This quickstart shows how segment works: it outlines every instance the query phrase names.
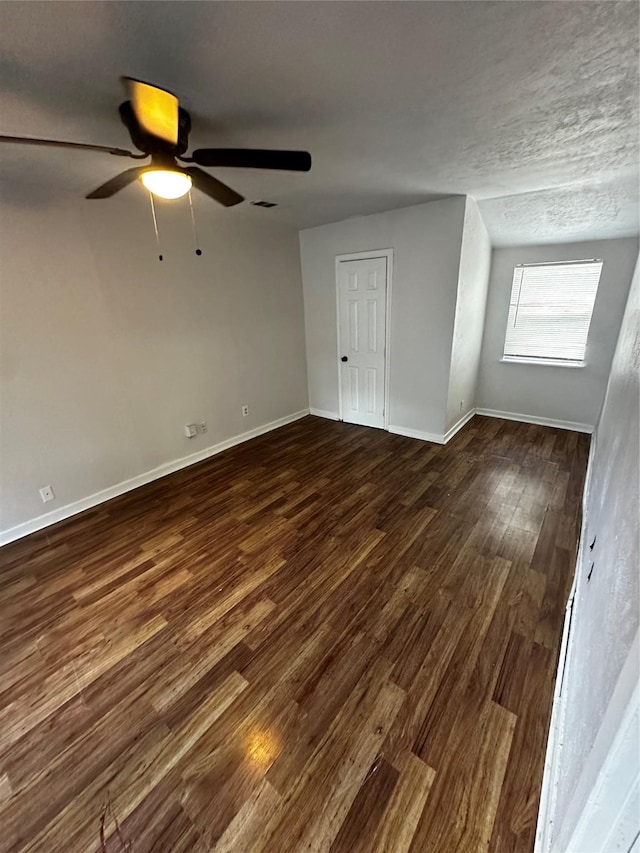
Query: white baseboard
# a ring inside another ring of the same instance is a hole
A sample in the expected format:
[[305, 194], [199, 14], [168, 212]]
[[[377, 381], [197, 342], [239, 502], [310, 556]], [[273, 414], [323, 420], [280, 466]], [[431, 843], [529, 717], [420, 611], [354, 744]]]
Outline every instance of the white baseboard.
[[[390, 433], [435, 443], [444, 444], [444, 436], [439, 434], [434, 434], [403, 427], [390, 425], [386, 430]], [[340, 420], [338, 413], [312, 408], [309, 414], [336, 421]]]
[[575, 422], [559, 420], [517, 413], [500, 411], [491, 409], [476, 408], [475, 413], [479, 415], [510, 420], [538, 425], [546, 426], [573, 431], [591, 434], [594, 430], [594, 426], [587, 424]]
[[448, 443], [472, 418], [476, 413], [476, 409], [472, 408], [455, 424], [444, 434], [444, 444]]
[[433, 443], [441, 444], [445, 444], [445, 438], [443, 434], [435, 434], [409, 428], [389, 425], [388, 430], [390, 433], [406, 437], [413, 438]]
[[0, 546], [4, 545], [96, 506], [104, 502], [182, 469], [207, 459], [225, 450], [295, 421], [309, 414], [309, 409], [304, 409], [225, 440], [195, 453], [169, 462], [74, 502], [3, 531], [0, 531]]
[[340, 419], [338, 413], [333, 412], [314, 408], [310, 408], [309, 413], [312, 415], [320, 417], [327, 419], [338, 421]]
[[429, 433], [399, 426], [389, 426], [389, 432], [400, 435], [439, 444], [447, 444], [472, 418], [476, 414], [476, 409], [471, 409], [455, 424], [444, 434], [439, 434]]

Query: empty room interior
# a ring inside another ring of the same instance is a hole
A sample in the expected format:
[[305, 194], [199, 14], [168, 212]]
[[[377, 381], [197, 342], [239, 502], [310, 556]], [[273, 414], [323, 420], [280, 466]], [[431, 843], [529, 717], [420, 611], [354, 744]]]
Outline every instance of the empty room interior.
[[0, 852], [19, 853], [640, 853], [640, 560], [639, 5], [631, 0], [236, 2], [31, 2], [0, 2]]

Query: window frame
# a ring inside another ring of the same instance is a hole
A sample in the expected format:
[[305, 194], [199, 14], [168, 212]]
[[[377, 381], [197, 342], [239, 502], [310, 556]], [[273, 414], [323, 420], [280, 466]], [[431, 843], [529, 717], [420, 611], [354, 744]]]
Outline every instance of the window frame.
[[[507, 315], [504, 330], [502, 349], [502, 354], [499, 361], [506, 364], [521, 364], [556, 367], [564, 367], [572, 369], [584, 368], [587, 364], [587, 350], [592, 321], [604, 266], [604, 260], [600, 257], [575, 260], [562, 260], [514, 264], [507, 305]], [[552, 356], [539, 356], [506, 354], [508, 328], [511, 311], [513, 291], [517, 269], [569, 266], [580, 264], [600, 264], [600, 269], [584, 345], [583, 359], [563, 359]]]

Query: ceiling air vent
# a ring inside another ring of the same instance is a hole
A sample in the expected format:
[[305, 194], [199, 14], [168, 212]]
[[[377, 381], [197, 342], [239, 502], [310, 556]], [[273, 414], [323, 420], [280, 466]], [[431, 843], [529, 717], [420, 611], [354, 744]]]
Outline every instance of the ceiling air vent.
[[250, 203], [254, 206], [257, 206], [265, 208], [271, 208], [277, 206], [277, 203], [270, 202], [262, 200], [258, 200], [260, 201], [253, 201]]

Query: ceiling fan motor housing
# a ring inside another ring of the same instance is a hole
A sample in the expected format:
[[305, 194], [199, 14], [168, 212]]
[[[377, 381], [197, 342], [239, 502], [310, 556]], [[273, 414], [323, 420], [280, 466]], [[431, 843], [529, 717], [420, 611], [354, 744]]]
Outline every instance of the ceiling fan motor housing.
[[186, 152], [188, 147], [188, 139], [191, 128], [191, 120], [188, 112], [180, 106], [178, 110], [178, 142], [175, 146], [160, 138], [148, 133], [142, 128], [137, 119], [131, 101], [124, 101], [119, 108], [120, 116], [129, 133], [134, 146], [145, 154], [158, 155], [180, 156]]

